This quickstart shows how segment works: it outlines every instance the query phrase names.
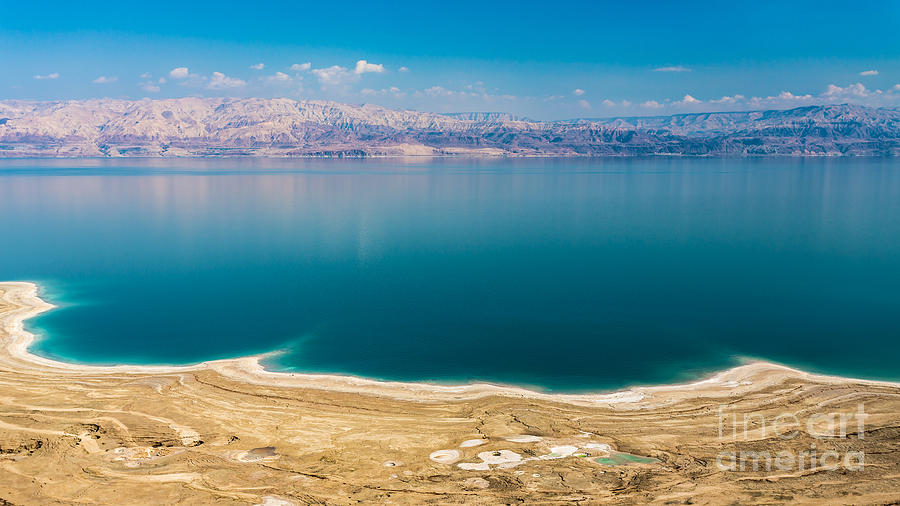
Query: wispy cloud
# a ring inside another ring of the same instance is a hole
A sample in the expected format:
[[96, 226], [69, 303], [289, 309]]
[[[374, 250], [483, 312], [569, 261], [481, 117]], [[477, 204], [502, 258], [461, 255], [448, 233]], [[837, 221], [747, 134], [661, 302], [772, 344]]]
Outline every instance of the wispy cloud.
[[152, 76], [153, 75], [149, 72], [145, 72], [138, 76], [142, 79], [150, 79]]
[[738, 94], [730, 96], [724, 96], [719, 99], [714, 99], [710, 100], [710, 103], [721, 104], [732, 104], [736, 103], [745, 99], [744, 95]]
[[657, 101], [653, 100], [649, 100], [642, 103], [641, 107], [649, 109], [658, 109], [663, 107], [664, 106]]
[[140, 87], [143, 91], [151, 93], [157, 93], [162, 89], [158, 85], [148, 81], [149, 82], [144, 82], [140, 84]]
[[586, 100], [582, 99], [577, 102], [580, 108], [587, 110], [591, 110], [591, 103]]
[[[716, 104], [726, 110], [769, 109], [781, 109], [812, 105], [837, 104], [848, 103], [876, 107], [895, 107], [900, 104], [900, 84], [885, 90], [867, 88], [863, 83], [854, 83], [842, 86], [833, 84], [828, 85], [823, 91], [817, 94], [807, 93], [795, 93], [786, 90], [771, 96], [760, 96], [748, 97], [738, 94], [723, 97], [719, 99], [710, 100], [708, 104]], [[684, 105], [683, 101], [672, 103]]]
[[33, 78], [37, 80], [51, 80], [56, 79], [59, 77], [59, 73], [54, 72], [46, 75], [34, 75]]
[[359, 60], [356, 64], [354, 72], [355, 74], [374, 73], [381, 73], [385, 71], [384, 65], [380, 64], [376, 64], [370, 63], [365, 60]]
[[220, 72], [213, 72], [208, 84], [206, 88], [214, 90], [226, 89], [242, 87], [246, 85], [246, 82], [240, 79], [230, 77]]
[[475, 85], [468, 85], [462, 90], [456, 90], [450, 89], [440, 86], [433, 86], [427, 89], [413, 93], [413, 97], [437, 97], [451, 99], [455, 102], [463, 101], [470, 102], [479, 100], [489, 104], [500, 102], [517, 101], [519, 97], [508, 94], [498, 94], [490, 93], [480, 82]]
[[307, 71], [311, 69], [311, 62], [307, 62], [305, 63], [297, 63], [293, 64], [290, 66], [290, 70], [297, 72]]
[[[272, 75], [262, 78], [266, 83], [271, 84], [289, 84], [293, 82], [294, 78], [287, 74], [279, 71]], [[302, 76], [297, 76], [297, 80], [302, 80]]]
[[574, 95], [577, 96], [581, 96], [585, 94], [585, 92], [583, 89], [577, 88], [572, 91], [573, 96]]
[[107, 84], [112, 83], [118, 81], [118, 78], [114, 76], [110, 77], [104, 76], [100, 76], [95, 79], [92, 82], [96, 84]]
[[873, 70], [866, 70], [859, 73], [860, 76], [875, 76], [879, 74], [878, 70], [877, 70], [871, 69]]
[[398, 72], [407, 72], [410, 70], [405, 66], [401, 66], [398, 70]]
[[250, 69], [257, 70], [262, 70], [265, 68], [265, 64], [261, 62], [249, 66]]
[[652, 70], [655, 72], [689, 72], [692, 70], [680, 65], [678, 66], [669, 66], [659, 67]]
[[408, 94], [397, 87], [393, 86], [391, 87], [378, 90], [368, 88], [364, 88], [359, 92], [365, 96], [383, 96], [388, 95], [397, 98], [405, 97]]
[[459, 96], [476, 95], [473, 93], [461, 91], [457, 91], [448, 89], [441, 86], [433, 86], [429, 88], [422, 91], [426, 95], [434, 97], [444, 97]]
[[341, 85], [354, 78], [349, 72], [347, 68], [337, 65], [335, 65], [330, 67], [318, 69], [312, 69], [312, 72], [323, 86], [328, 86], [328, 87]]
[[189, 77], [189, 71], [187, 67], [178, 67], [173, 69], [169, 72], [169, 76], [174, 79], [183, 79]]

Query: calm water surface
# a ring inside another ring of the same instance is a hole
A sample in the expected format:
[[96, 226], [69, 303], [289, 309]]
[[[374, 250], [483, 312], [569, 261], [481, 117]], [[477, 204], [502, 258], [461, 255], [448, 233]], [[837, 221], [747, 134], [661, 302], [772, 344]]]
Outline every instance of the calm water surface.
[[682, 380], [737, 364], [738, 357], [759, 357], [827, 373], [900, 380], [900, 160], [726, 160], [640, 159], [636, 160], [397, 161], [154, 160], [0, 161], [0, 280], [37, 280], [49, 300], [61, 306], [29, 323], [41, 338], [32, 351], [45, 356], [87, 363], [185, 363], [285, 349], [269, 366], [289, 370], [343, 373], [388, 379], [447, 381], [485, 380], [573, 391]]

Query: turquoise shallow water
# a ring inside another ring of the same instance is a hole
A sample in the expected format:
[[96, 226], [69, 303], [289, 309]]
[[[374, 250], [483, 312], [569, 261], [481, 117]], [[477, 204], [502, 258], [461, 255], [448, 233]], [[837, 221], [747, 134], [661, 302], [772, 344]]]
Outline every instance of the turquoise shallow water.
[[680, 381], [737, 364], [737, 357], [759, 357], [822, 372], [880, 379], [900, 379], [900, 160], [828, 160], [629, 159], [589, 160], [291, 161], [287, 160], [9, 160], [0, 162], [1, 280], [37, 280], [49, 300], [61, 306], [28, 324], [42, 337], [32, 351], [46, 356], [86, 363], [178, 364], [286, 349], [268, 365], [278, 369], [352, 374], [385, 379], [447, 381], [483, 380], [567, 391], [609, 389], [628, 385]]

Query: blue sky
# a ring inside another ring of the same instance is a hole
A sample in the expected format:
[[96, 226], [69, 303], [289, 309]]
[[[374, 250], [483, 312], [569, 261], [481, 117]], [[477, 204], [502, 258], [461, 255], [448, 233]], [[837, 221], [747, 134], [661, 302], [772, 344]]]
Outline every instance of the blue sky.
[[471, 2], [235, 2], [223, 0], [215, 2], [21, 2], [4, 4], [0, 18], [0, 99], [168, 98], [186, 96], [248, 96], [323, 99], [435, 111], [506, 111], [541, 119], [791, 107], [810, 103], [843, 102], [900, 107], [900, 2], [633, 2]]

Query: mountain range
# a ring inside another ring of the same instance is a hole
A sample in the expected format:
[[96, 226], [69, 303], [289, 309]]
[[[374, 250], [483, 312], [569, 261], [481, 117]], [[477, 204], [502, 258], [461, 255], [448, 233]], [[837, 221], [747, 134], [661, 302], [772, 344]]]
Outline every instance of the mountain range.
[[0, 101], [0, 157], [204, 156], [286, 156], [309, 157], [425, 156], [473, 155], [478, 156], [628, 156], [651, 155], [725, 156], [783, 155], [794, 156], [900, 156], [900, 110], [852, 105], [817, 105], [785, 110], [683, 114], [670, 116], [536, 121], [503, 113], [467, 113], [443, 114], [390, 109], [374, 105], [353, 105], [320, 101], [297, 101], [289, 99], [182, 98], [178, 99], [132, 101], [111, 99], [43, 102]]

